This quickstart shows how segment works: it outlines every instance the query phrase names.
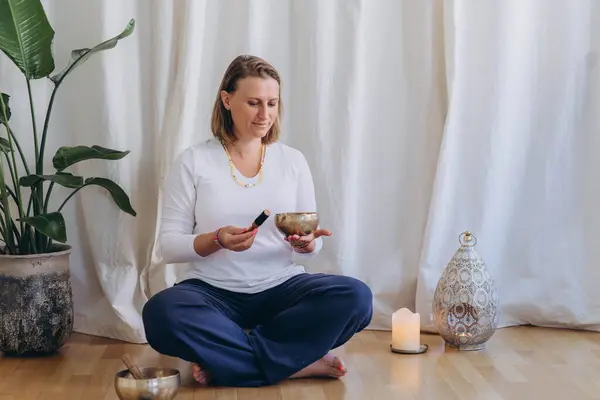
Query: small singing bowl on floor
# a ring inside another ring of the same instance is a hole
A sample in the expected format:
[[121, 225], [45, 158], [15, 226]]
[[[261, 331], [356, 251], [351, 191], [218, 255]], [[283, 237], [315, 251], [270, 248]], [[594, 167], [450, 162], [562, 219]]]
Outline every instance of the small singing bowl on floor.
[[170, 368], [149, 367], [147, 368], [139, 368], [144, 379], [135, 379], [128, 370], [122, 370], [116, 373], [114, 381], [115, 390], [117, 395], [120, 400], [170, 400], [174, 399], [178, 392], [181, 385], [181, 378], [178, 370]]
[[318, 227], [319, 223], [319, 215], [315, 212], [293, 212], [289, 213], [278, 213], [275, 217], [275, 225], [280, 232], [286, 236], [295, 235], [303, 236], [308, 235], [315, 231]]

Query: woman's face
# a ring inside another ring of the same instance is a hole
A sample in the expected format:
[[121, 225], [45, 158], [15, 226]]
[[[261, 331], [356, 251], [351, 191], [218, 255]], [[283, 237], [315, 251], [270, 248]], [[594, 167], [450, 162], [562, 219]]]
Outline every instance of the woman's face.
[[237, 139], [246, 139], [261, 138], [265, 136], [269, 131], [278, 117], [279, 93], [279, 85], [275, 79], [269, 77], [265, 78], [261, 77], [247, 77], [237, 82], [237, 90], [233, 93], [221, 92], [221, 97], [224, 105], [231, 113], [234, 126], [234, 132]]

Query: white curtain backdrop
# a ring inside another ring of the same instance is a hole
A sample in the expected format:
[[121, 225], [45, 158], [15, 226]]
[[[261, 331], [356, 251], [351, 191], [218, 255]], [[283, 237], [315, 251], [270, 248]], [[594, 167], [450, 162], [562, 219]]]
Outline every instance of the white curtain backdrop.
[[[51, 122], [47, 166], [59, 145], [95, 144], [132, 152], [122, 161], [81, 163], [74, 172], [87, 176], [107, 176], [118, 182], [129, 194], [138, 215], [135, 219], [117, 209], [103, 189], [86, 188], [66, 206], [76, 311], [75, 331], [141, 343], [145, 341], [140, 311], [147, 297], [172, 284], [183, 265], [162, 265], [154, 246], [160, 212], [160, 185], [174, 159], [185, 148], [209, 137], [209, 115], [220, 79], [228, 63], [240, 53], [257, 54], [272, 62], [283, 76], [284, 141], [304, 152], [313, 171], [322, 225], [335, 232], [308, 270], [350, 275], [364, 280], [375, 293], [375, 313], [371, 329], [390, 329], [392, 312], [404, 306], [421, 313], [423, 330], [431, 330], [431, 303], [438, 277], [458, 246], [458, 235], [467, 228], [478, 237], [478, 248], [499, 288], [502, 326], [529, 324], [600, 330], [600, 301], [594, 286], [600, 279], [600, 209], [600, 157], [600, 138], [598, 53], [600, 33], [600, 6], [591, 0], [419, 1], [375, 0], [136, 0], [45, 0], [44, 4], [55, 31], [54, 51], [58, 70], [66, 64], [71, 50], [91, 46], [119, 33], [131, 17], [137, 21], [135, 33], [111, 50], [96, 55], [72, 74], [59, 92]], [[4, 55], [0, 55], [0, 90], [12, 94], [13, 128], [22, 136], [31, 134], [24, 80]], [[41, 120], [52, 85], [39, 80], [33, 86]], [[59, 190], [52, 204], [59, 204], [66, 192]]]

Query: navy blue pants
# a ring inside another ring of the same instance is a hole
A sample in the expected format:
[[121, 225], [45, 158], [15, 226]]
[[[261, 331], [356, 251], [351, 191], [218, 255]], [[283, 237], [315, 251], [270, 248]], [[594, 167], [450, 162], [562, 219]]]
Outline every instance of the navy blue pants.
[[143, 311], [143, 320], [148, 343], [157, 352], [198, 364], [209, 373], [212, 386], [253, 387], [275, 384], [323, 357], [332, 349], [341, 346], [370, 323], [372, 316], [372, 294], [368, 286], [356, 279], [345, 276], [306, 273], [293, 277], [276, 287], [254, 294], [235, 293], [217, 288], [199, 280], [187, 280], [154, 295], [145, 305]]

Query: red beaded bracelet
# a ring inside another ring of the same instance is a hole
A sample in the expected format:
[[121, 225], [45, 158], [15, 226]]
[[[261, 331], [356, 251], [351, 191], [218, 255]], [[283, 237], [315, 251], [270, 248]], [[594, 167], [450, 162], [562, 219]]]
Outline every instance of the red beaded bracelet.
[[221, 229], [221, 227], [214, 232], [212, 240], [213, 240], [213, 244], [214, 243], [221, 249], [225, 248], [224, 247], [219, 240], [218, 235]]

